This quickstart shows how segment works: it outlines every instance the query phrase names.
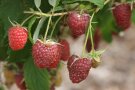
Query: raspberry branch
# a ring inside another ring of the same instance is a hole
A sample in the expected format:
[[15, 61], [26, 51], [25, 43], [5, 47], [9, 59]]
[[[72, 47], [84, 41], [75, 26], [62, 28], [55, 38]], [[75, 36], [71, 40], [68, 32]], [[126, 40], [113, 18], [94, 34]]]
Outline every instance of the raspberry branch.
[[57, 13], [53, 13], [49, 14], [50, 13], [45, 13], [37, 11], [24, 11], [24, 13], [37, 15], [40, 16], [50, 17], [51, 16], [61, 16], [69, 14], [68, 13], [68, 12]]

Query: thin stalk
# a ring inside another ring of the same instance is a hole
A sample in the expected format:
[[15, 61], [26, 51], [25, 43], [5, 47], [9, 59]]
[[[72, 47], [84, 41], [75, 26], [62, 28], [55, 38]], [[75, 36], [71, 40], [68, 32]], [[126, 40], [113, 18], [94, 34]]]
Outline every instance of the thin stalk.
[[83, 11], [85, 10], [81, 9], [80, 14], [83, 14]]
[[104, 3], [104, 5], [111, 1], [112, 0], [106, 0]]
[[9, 17], [8, 18], [9, 22], [13, 25], [11, 26], [15, 26], [15, 24], [11, 21]]
[[84, 57], [84, 56], [85, 52], [84, 54], [86, 46], [89, 34], [89, 29], [87, 32], [85, 41], [82, 52], [82, 57]]
[[30, 18], [34, 16], [34, 14], [31, 15], [27, 18], [21, 23], [21, 26], [23, 26], [25, 22], [27, 22]]
[[50, 38], [52, 38], [52, 36], [57, 24], [61, 19], [63, 16], [62, 16], [60, 17], [59, 17], [54, 25], [54, 26], [51, 32]]
[[135, 0], [133, 0], [131, 3], [131, 10], [133, 10], [134, 6], [134, 4]]
[[49, 18], [48, 23], [44, 37], [44, 41], [46, 41], [47, 36], [50, 24], [54, 10], [54, 8], [53, 6], [52, 14]]
[[83, 47], [82, 56], [84, 56], [85, 52], [84, 54], [86, 46], [89, 34], [90, 32], [91, 42], [92, 46], [92, 50], [94, 50], [94, 46], [92, 33], [92, 28], [91, 30], [92, 26], [91, 24], [95, 13], [96, 12], [94, 12], [91, 17], [89, 21], [90, 21], [89, 24], [89, 25], [86, 37], [85, 42]]
[[92, 50], [94, 50], [94, 46], [93, 37], [92, 33], [93, 35], [92, 30], [92, 23], [91, 23], [95, 14], [95, 12], [94, 12], [91, 17], [89, 25], [90, 28], [88, 29], [90, 33], [90, 37], [92, 46]]
[[92, 51], [94, 51], [94, 44], [92, 32], [92, 25], [90, 23], [90, 28], [89, 29], [90, 33], [90, 37], [92, 46]]

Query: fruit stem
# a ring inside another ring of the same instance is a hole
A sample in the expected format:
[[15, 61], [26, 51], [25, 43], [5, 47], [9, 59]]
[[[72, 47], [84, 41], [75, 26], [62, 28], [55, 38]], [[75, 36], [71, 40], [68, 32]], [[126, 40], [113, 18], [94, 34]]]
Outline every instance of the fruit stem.
[[126, 0], [121, 0], [122, 3], [126, 2]]
[[62, 16], [60, 17], [59, 17], [54, 25], [54, 26], [51, 32], [50, 38], [52, 38], [52, 36], [57, 24], [61, 19], [63, 16]]
[[9, 22], [13, 25], [11, 26], [16, 26], [11, 20], [8, 16], [8, 18]]
[[49, 28], [53, 14], [54, 10], [54, 8], [53, 6], [52, 13], [52, 14], [49, 18], [48, 23], [45, 34], [44, 39], [45, 42], [46, 40]]
[[81, 8], [80, 14], [82, 15], [84, 10], [82, 9]]
[[94, 45], [92, 32], [92, 23], [91, 23], [95, 13], [93, 13], [91, 19], [90, 23], [89, 24], [89, 29], [88, 29], [90, 32], [90, 36], [92, 47], [92, 51], [94, 51]]
[[135, 9], [134, 8], [134, 6], [135, 0], [133, 0], [131, 3], [131, 10]]
[[69, 14], [67, 13], [69, 12], [56, 13], [52, 14], [51, 12], [51, 14], [47, 13], [45, 13], [37, 11], [24, 11], [24, 13], [37, 15], [40, 16], [44, 16], [48, 17], [53, 16], [61, 16]]
[[27, 22], [30, 18], [34, 16], [34, 14], [31, 15], [24, 20], [21, 24], [22, 27], [26, 21]]
[[87, 32], [85, 41], [82, 52], [82, 57], [84, 57], [84, 56], [85, 52], [84, 54], [86, 46], [89, 34], [89, 29]]
[[92, 26], [91, 24], [95, 13], [96, 12], [94, 12], [91, 17], [89, 21], [90, 21], [89, 24], [89, 25], [86, 37], [85, 42], [83, 47], [82, 56], [83, 57], [85, 53], [84, 54], [86, 46], [89, 34], [90, 33], [91, 38], [92, 50], [94, 50], [94, 46], [92, 33], [92, 28], [91, 30]]

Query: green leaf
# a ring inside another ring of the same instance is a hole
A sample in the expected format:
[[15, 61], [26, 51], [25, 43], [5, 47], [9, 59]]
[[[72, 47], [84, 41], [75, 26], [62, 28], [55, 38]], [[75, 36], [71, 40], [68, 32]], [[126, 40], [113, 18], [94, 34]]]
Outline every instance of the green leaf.
[[1, 47], [0, 45], [0, 59], [3, 60], [7, 57], [7, 46], [3, 46]]
[[96, 17], [99, 23], [98, 24], [100, 29], [102, 33], [103, 39], [106, 41], [110, 43], [111, 41], [112, 43], [112, 30], [116, 29], [115, 28], [115, 23], [113, 17], [112, 12], [108, 10], [109, 6], [110, 5], [106, 6], [96, 14]]
[[41, 4], [41, 0], [34, 0], [35, 5], [39, 10], [39, 8]]
[[132, 22], [135, 23], [135, 9], [133, 9], [132, 12]]
[[[17, 0], [11, 0], [13, 1], [9, 0], [1, 0], [0, 3], [0, 12], [1, 10], [0, 14], [0, 18], [4, 23], [4, 29], [7, 30], [7, 28], [11, 25], [8, 19], [8, 16], [12, 21], [14, 19], [16, 21], [18, 16], [21, 15], [19, 14], [23, 12], [23, 9], [20, 4], [21, 4], [21, 2]], [[16, 2], [16, 6], [15, 4]]]
[[38, 38], [40, 30], [43, 25], [45, 20], [46, 20], [46, 17], [42, 17], [39, 21], [39, 22], [33, 36], [33, 38], [34, 44]]
[[51, 6], [55, 7], [59, 4], [60, 0], [48, 0], [48, 1]]
[[29, 22], [28, 27], [29, 39], [31, 42], [32, 43], [34, 43], [31, 35], [31, 29], [36, 20], [36, 16], [32, 18]]
[[109, 29], [109, 24], [105, 24], [108, 26], [106, 27], [104, 27], [100, 30], [102, 30], [103, 38], [104, 40], [110, 43], [111, 41], [112, 43], [112, 33], [110, 29], [109, 31], [110, 27]]
[[64, 7], [60, 6], [58, 6], [54, 8], [54, 11], [59, 11], [64, 10]]
[[63, 0], [62, 4], [63, 2], [63, 4], [67, 4], [79, 2], [84, 2], [82, 1], [86, 2], [85, 1], [89, 2], [91, 0]]
[[126, 2], [130, 2], [131, 3], [135, 1], [133, 0], [126, 0]]
[[33, 61], [32, 57], [30, 57], [26, 63], [24, 65], [24, 75], [25, 81], [27, 85], [28, 90], [50, 90], [50, 85], [49, 78], [50, 80], [49, 75], [46, 69], [40, 69], [36, 67]]
[[100, 8], [103, 8], [104, 4], [104, 0], [63, 0], [63, 2], [61, 3], [66, 4], [79, 2], [90, 2], [96, 5]]
[[98, 6], [99, 8], [103, 8], [104, 4], [104, 0], [88, 0]]
[[24, 49], [18, 51], [14, 51], [9, 48], [7, 51], [8, 55], [8, 59], [7, 57], [6, 61], [11, 62], [22, 62], [26, 61], [26, 57], [27, 59], [31, 54], [31, 47], [32, 49], [31, 45], [32, 47], [31, 43], [28, 42], [25, 46]]

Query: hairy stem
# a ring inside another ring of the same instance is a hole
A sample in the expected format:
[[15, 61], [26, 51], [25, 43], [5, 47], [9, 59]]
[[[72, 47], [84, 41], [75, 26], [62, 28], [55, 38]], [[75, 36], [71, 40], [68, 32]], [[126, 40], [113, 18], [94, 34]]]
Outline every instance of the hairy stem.
[[27, 18], [21, 23], [21, 26], [23, 26], [25, 22], [27, 22], [30, 18], [34, 16], [34, 14], [31, 15]]
[[92, 50], [94, 50], [94, 46], [92, 33], [92, 24], [91, 26], [92, 22], [95, 12], [94, 12], [91, 17], [89, 21], [89, 25], [88, 30], [86, 36], [85, 41], [82, 52], [82, 56], [84, 56], [85, 52], [84, 54], [86, 46], [89, 34], [90, 32], [91, 42], [92, 46]]
[[24, 11], [24, 13], [37, 15], [40, 16], [44, 16], [48, 17], [53, 16], [58, 16], [67, 15], [68, 13], [69, 12], [56, 13], [53, 14], [40, 12], [38, 11]]
[[94, 49], [94, 45], [92, 32], [92, 24], [91, 23], [95, 13], [93, 13], [91, 18], [90, 25], [89, 24], [90, 28], [89, 29], [91, 41], [92, 47], [92, 52]]
[[45, 33], [44, 37], [44, 41], [46, 41], [47, 36], [49, 28], [51, 21], [54, 10], [54, 8], [53, 6], [52, 14], [49, 18], [47, 27]]
[[52, 36], [57, 24], [61, 19], [63, 16], [62, 16], [60, 17], [59, 17], [54, 25], [54, 26], [51, 32], [50, 38], [52, 38]]

